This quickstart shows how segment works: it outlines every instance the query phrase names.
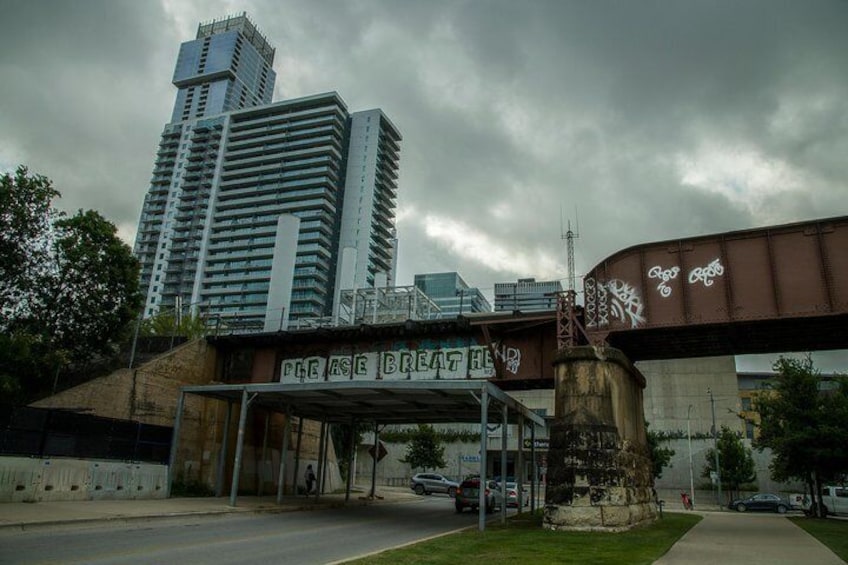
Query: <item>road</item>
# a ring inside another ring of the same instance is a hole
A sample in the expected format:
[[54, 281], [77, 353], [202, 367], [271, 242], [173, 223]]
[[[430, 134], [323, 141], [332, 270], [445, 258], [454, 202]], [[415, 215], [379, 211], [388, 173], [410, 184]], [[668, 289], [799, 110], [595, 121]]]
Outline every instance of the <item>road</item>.
[[452, 498], [434, 495], [407, 502], [269, 514], [233, 514], [192, 518], [168, 518], [116, 525], [101, 523], [85, 527], [40, 529], [30, 532], [0, 534], [0, 564], [123, 564], [177, 563], [181, 565], [202, 564], [263, 564], [284, 562], [288, 565], [328, 563], [363, 555], [477, 524], [477, 513], [454, 514]]

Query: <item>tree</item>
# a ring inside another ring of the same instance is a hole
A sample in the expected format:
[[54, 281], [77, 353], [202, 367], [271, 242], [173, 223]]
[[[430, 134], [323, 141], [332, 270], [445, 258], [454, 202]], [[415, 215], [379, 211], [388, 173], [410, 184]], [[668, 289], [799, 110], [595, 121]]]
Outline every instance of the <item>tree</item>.
[[776, 374], [768, 389], [757, 396], [754, 406], [760, 417], [759, 435], [756, 441], [757, 449], [771, 448], [773, 455], [771, 470], [772, 478], [779, 481], [797, 479], [805, 482], [816, 498], [820, 497], [823, 483], [836, 479], [848, 471], [848, 384], [844, 377], [834, 379], [836, 387], [825, 391], [821, 390], [821, 374], [814, 366], [810, 355], [802, 359], [780, 357], [774, 366]]
[[55, 275], [49, 279], [42, 304], [44, 308], [35, 312], [58, 347], [69, 352], [72, 359], [82, 360], [94, 353], [107, 353], [115, 343], [114, 338], [126, 330], [129, 322], [134, 319], [141, 305], [141, 297], [138, 290], [139, 266], [129, 247], [118, 238], [116, 227], [96, 211], [80, 211], [71, 218], [57, 220], [54, 224], [57, 235], [55, 242]]
[[354, 424], [346, 425], [331, 425], [331, 436], [338, 462], [340, 475], [344, 478], [347, 477], [349, 460], [351, 455], [350, 450], [352, 446], [354, 450], [361, 443], [363, 434], [373, 428], [373, 423], [362, 421]]
[[116, 227], [94, 211], [80, 211], [71, 218], [53, 208], [52, 201], [61, 195], [46, 177], [28, 174], [27, 168], [20, 166], [14, 176], [7, 174], [0, 177], [0, 334], [0, 389], [17, 395], [17, 402], [27, 401], [48, 382], [55, 382], [60, 370], [69, 363], [84, 364], [94, 356], [111, 352], [122, 337], [141, 305], [141, 296], [138, 290], [139, 267], [128, 246], [118, 238]]
[[[741, 484], [750, 483], [756, 480], [756, 470], [751, 450], [745, 447], [740, 437], [726, 426], [722, 426], [717, 442], [719, 457], [720, 475], [722, 486], [727, 493], [729, 499], [734, 498], [734, 493], [738, 496]], [[711, 448], [705, 453], [706, 463], [702, 473], [702, 477], [710, 477], [715, 470], [715, 450]]]
[[407, 446], [407, 450], [405, 458], [400, 460], [400, 462], [409, 464], [413, 469], [420, 468], [425, 471], [429, 468], [435, 469], [445, 467], [444, 455], [445, 447], [441, 444], [436, 431], [431, 425], [419, 425], [416, 432]]
[[146, 336], [184, 336], [189, 339], [193, 339], [205, 336], [210, 331], [204, 318], [196, 314], [184, 315], [176, 319], [173, 310], [168, 311], [162, 311], [151, 317], [143, 320], [140, 334]]
[[647, 433], [647, 440], [649, 452], [652, 463], [652, 476], [656, 479], [661, 478], [664, 467], [669, 466], [670, 459], [676, 454], [673, 449], [666, 447], [660, 447], [660, 443], [662, 439], [659, 433], [649, 430], [649, 425], [646, 420], [645, 425]]
[[50, 236], [52, 221], [58, 214], [52, 207], [52, 200], [60, 195], [47, 178], [39, 175], [30, 176], [26, 167], [19, 166], [14, 176], [7, 173], [0, 176], [0, 331], [5, 332], [9, 331], [15, 320], [27, 311], [32, 293], [38, 291], [40, 283], [47, 275], [46, 269], [49, 263]]

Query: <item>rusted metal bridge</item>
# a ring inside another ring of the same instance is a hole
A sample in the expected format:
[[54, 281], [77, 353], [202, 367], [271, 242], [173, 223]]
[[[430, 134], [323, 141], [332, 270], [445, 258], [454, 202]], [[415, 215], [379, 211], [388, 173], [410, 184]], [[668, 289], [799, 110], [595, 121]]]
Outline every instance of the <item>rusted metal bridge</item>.
[[607, 344], [624, 352], [632, 361], [727, 355], [834, 349], [848, 349], [848, 216], [639, 245], [618, 252], [599, 263], [584, 279], [585, 302], [582, 309], [574, 303], [575, 294], [562, 296], [559, 320], [555, 312], [477, 314], [448, 320], [339, 327], [210, 338], [210, 342], [224, 354], [222, 382], [285, 382], [292, 375], [308, 375], [309, 382], [359, 380], [489, 379], [505, 387], [548, 386], [553, 377], [552, 361], [566, 337], [574, 344]]
[[646, 244], [627, 248], [603, 260], [585, 276], [583, 323], [588, 341], [595, 344], [606, 343], [625, 352], [633, 360], [848, 348], [848, 216]]

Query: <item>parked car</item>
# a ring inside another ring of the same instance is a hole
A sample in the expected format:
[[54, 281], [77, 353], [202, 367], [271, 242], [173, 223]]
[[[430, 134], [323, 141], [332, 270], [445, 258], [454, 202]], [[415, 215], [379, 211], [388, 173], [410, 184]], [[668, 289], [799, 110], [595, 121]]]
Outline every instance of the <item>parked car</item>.
[[736, 510], [740, 512], [753, 511], [767, 511], [776, 512], [782, 514], [787, 512], [791, 507], [790, 501], [777, 495], [770, 493], [758, 493], [747, 498], [733, 500], [728, 506], [731, 510]]
[[[529, 494], [523, 486], [521, 487], [515, 482], [506, 482], [506, 503], [507, 507], [518, 507], [518, 493], [520, 488], [522, 492], [523, 506], [529, 506]], [[497, 486], [500, 490], [500, 485]]]
[[[479, 509], [480, 495], [480, 482], [479, 478], [472, 478], [463, 481], [456, 492], [455, 503], [455, 508], [457, 513], [461, 513], [465, 508]], [[504, 502], [504, 498], [497, 484], [493, 481], [489, 481], [486, 485], [485, 492], [485, 512], [490, 513], [497, 509], [502, 509]]]
[[428, 495], [434, 493], [446, 493], [454, 497], [460, 484], [440, 474], [432, 473], [418, 473], [411, 478], [410, 487], [417, 495]]

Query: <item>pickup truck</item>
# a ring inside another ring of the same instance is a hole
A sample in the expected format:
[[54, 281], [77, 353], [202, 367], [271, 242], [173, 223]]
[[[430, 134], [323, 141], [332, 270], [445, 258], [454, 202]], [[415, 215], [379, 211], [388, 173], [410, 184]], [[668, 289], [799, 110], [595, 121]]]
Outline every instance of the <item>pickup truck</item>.
[[[826, 514], [835, 515], [848, 515], [848, 486], [836, 486], [830, 485], [822, 487], [822, 500]], [[812, 512], [813, 506], [810, 495], [793, 495], [790, 499], [794, 507], [797, 504], [804, 512], [808, 514]]]

